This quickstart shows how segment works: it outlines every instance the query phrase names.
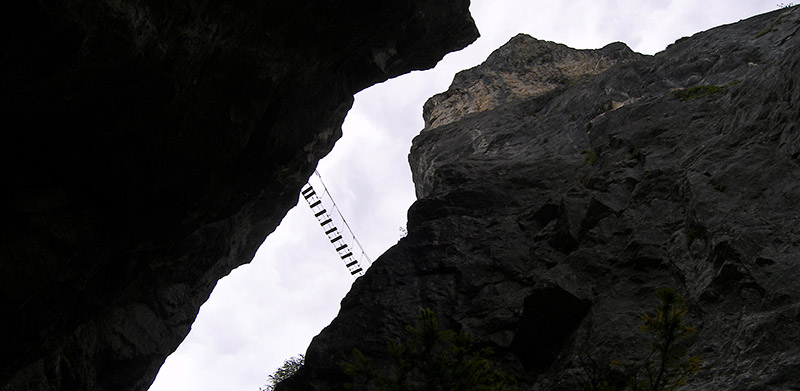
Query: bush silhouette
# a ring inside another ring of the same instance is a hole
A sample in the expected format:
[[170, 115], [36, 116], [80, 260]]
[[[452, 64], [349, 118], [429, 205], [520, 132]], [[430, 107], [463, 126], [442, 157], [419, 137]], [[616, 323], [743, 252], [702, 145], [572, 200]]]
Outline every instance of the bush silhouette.
[[301, 353], [300, 355], [285, 360], [282, 366], [276, 370], [273, 374], [269, 375], [267, 385], [263, 388], [259, 388], [260, 391], [273, 391], [279, 383], [295, 374], [304, 364], [305, 358]]
[[358, 350], [354, 350], [351, 360], [342, 364], [345, 373], [354, 381], [346, 386], [350, 389], [376, 389], [382, 391], [508, 391], [511, 381], [502, 372], [492, 369], [487, 358], [493, 353], [490, 348], [477, 349], [472, 338], [467, 333], [439, 328], [438, 321], [430, 309], [420, 309], [416, 327], [407, 325], [408, 336], [405, 340], [388, 343], [388, 352], [392, 363], [388, 373], [378, 373], [370, 364], [371, 360]]

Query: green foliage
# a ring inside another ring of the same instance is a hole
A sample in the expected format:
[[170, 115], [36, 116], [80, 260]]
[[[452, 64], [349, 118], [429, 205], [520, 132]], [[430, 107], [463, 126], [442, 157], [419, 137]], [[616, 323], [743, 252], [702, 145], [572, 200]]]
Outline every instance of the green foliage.
[[771, 24], [755, 34], [753, 38], [759, 38], [765, 35], [770, 32], [775, 31], [774, 28], [774, 24]]
[[590, 165], [594, 165], [597, 161], [598, 159], [598, 155], [594, 150], [588, 149], [583, 151], [580, 153], [585, 155], [585, 162]]
[[722, 91], [726, 88], [725, 86], [705, 85], [695, 86], [684, 89], [676, 90], [671, 92], [671, 95], [675, 96], [683, 101], [687, 101], [699, 98]]
[[699, 371], [700, 360], [698, 356], [687, 357], [692, 337], [696, 334], [696, 329], [684, 324], [684, 318], [687, 313], [685, 299], [670, 288], [657, 290], [655, 294], [661, 303], [657, 306], [654, 314], [645, 313], [641, 317], [640, 331], [651, 335], [651, 347], [645, 358], [628, 363], [613, 361], [607, 364], [601, 360], [581, 360], [584, 376], [581, 391], [616, 391], [620, 390], [637, 391], [673, 391], [686, 384], [688, 378]]
[[[756, 39], [761, 37], [771, 32], [777, 31], [776, 26], [782, 23], [782, 15], [779, 15], [771, 24], [767, 26], [756, 34], [753, 38]], [[782, 4], [777, 5], [781, 8], [786, 8], [794, 6], [793, 2], [786, 5]]]
[[642, 323], [638, 330], [652, 335], [652, 346], [649, 354], [640, 364], [641, 371], [630, 381], [629, 388], [633, 391], [671, 391], [685, 385], [688, 377], [698, 372], [700, 363], [699, 356], [686, 357], [690, 339], [697, 332], [695, 328], [684, 325], [684, 318], [687, 313], [685, 299], [670, 288], [656, 290], [656, 296], [662, 303], [657, 307], [655, 315], [645, 314], [641, 316]]
[[631, 376], [620, 370], [619, 362], [604, 360], [599, 360], [592, 358], [581, 357], [579, 359], [583, 372], [583, 381], [581, 385], [580, 391], [614, 391], [623, 390], [626, 386]]
[[301, 354], [299, 355], [288, 359], [284, 361], [283, 365], [268, 377], [268, 383], [264, 388], [260, 388], [260, 391], [273, 391], [278, 384], [296, 373], [304, 364], [305, 356]]
[[708, 232], [705, 227], [695, 222], [690, 221], [687, 225], [685, 233], [687, 240], [687, 244], [690, 245], [696, 240], [708, 240]]
[[390, 342], [387, 346], [392, 365], [388, 374], [380, 373], [372, 368], [370, 361], [363, 353], [355, 349], [350, 360], [342, 364], [344, 370], [353, 380], [346, 388], [361, 390], [374, 388], [383, 391], [499, 391], [508, 390], [512, 381], [498, 370], [493, 370], [487, 358], [494, 352], [488, 348], [479, 349], [475, 347], [472, 337], [465, 333], [439, 328], [438, 321], [430, 309], [420, 309], [416, 327], [407, 325], [408, 336], [405, 340]]

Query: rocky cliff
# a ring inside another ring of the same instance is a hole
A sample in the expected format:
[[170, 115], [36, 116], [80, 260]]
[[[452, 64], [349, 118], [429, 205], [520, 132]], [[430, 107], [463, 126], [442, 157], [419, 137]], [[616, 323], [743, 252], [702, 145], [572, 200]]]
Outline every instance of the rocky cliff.
[[400, 0], [360, 2], [162, 1], [53, 1], [24, 1], [2, 12], [3, 48], [0, 60], [0, 157], [4, 168], [0, 178], [0, 390], [142, 390], [148, 388], [165, 357], [178, 346], [218, 279], [252, 258], [257, 248], [297, 200], [301, 186], [341, 134], [340, 126], [357, 90], [406, 72], [431, 67], [448, 52], [464, 47], [478, 36], [468, 11], [469, 1]]
[[381, 256], [345, 297], [338, 317], [310, 344], [305, 367], [282, 390], [338, 390], [347, 379], [338, 366], [357, 347], [380, 369], [387, 359], [386, 342], [402, 336], [420, 308], [432, 308], [444, 326], [473, 334], [480, 345], [494, 348], [493, 362], [518, 379], [520, 390], [580, 390], [582, 362], [589, 356], [626, 360], [642, 355], [651, 346], [637, 328], [640, 314], [655, 306], [654, 290], [671, 286], [688, 299], [688, 322], [699, 330], [690, 353], [701, 356], [701, 371], [691, 379], [686, 390], [783, 390], [800, 388], [800, 197], [800, 7], [780, 10], [683, 38], [654, 56], [641, 56], [617, 42], [597, 51], [576, 50], [520, 35], [495, 52], [483, 65], [457, 74], [450, 89], [425, 104], [426, 127], [414, 141], [409, 158], [418, 198], [408, 212], [408, 236]]

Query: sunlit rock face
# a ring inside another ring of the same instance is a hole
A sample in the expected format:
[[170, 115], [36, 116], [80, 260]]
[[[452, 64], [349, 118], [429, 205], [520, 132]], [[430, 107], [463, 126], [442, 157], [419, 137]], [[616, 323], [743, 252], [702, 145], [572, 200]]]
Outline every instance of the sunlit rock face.
[[[387, 342], [405, 335], [404, 325], [413, 323], [419, 308], [431, 308], [445, 327], [467, 331], [482, 345], [494, 348], [494, 364], [516, 377], [522, 390], [581, 390], [582, 364], [590, 359], [627, 361], [645, 355], [651, 344], [638, 327], [640, 314], [656, 307], [655, 289], [671, 286], [687, 298], [689, 313], [685, 321], [699, 330], [690, 352], [702, 358], [701, 371], [688, 382], [687, 390], [779, 390], [800, 388], [800, 295], [797, 288], [800, 277], [800, 110], [800, 8], [783, 9], [682, 39], [655, 56], [638, 56], [619, 43], [594, 52], [578, 51], [518, 35], [482, 65], [457, 75], [451, 88], [426, 103], [426, 128], [415, 138], [409, 158], [419, 200], [408, 211], [408, 235], [379, 258], [344, 299], [338, 317], [310, 344], [306, 367], [281, 390], [338, 390], [347, 379], [338, 365], [356, 348], [372, 358], [376, 368], [388, 368]], [[594, 67], [602, 57], [615, 59], [605, 70]], [[562, 76], [566, 61], [578, 77]]]
[[585, 77], [598, 74], [619, 63], [642, 57], [623, 44], [615, 43], [598, 50], [575, 50], [561, 44], [538, 40], [526, 35], [519, 35], [495, 52], [482, 64], [474, 68], [459, 73], [448, 91], [434, 96], [426, 102], [423, 113], [426, 130], [457, 121], [468, 114], [490, 110], [506, 103], [543, 94], [567, 85], [576, 83]]
[[342, 133], [340, 126], [356, 91], [411, 70], [430, 68], [447, 53], [464, 47], [478, 37], [465, 0], [448, 1], [406, 0], [355, 2], [179, 1], [25, 1], [3, 14], [4, 41], [0, 67], [0, 125], [3, 135], [0, 152], [3, 163], [0, 226], [0, 364], [0, 390], [140, 390], [148, 388], [165, 357], [177, 347], [218, 279], [252, 258], [256, 249], [298, 199], [299, 189]]

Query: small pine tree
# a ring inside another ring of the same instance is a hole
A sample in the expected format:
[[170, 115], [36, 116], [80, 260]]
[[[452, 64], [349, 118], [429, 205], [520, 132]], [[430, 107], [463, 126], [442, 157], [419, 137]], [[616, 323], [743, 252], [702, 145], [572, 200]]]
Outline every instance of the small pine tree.
[[699, 370], [700, 360], [698, 356], [687, 357], [691, 339], [696, 333], [696, 329], [683, 323], [687, 310], [685, 299], [669, 287], [656, 291], [655, 295], [661, 302], [656, 308], [655, 314], [643, 313], [638, 330], [652, 335], [651, 346], [647, 356], [643, 359], [625, 363], [614, 360], [610, 361], [594, 359], [590, 351], [579, 357], [584, 379], [581, 385], [581, 391], [615, 391], [619, 390], [640, 391], [673, 391], [686, 384], [687, 378]]
[[402, 341], [389, 342], [388, 349], [392, 364], [391, 372], [387, 374], [378, 373], [370, 365], [370, 360], [356, 349], [351, 360], [342, 364], [344, 371], [354, 380], [346, 386], [351, 389], [367, 389], [374, 386], [381, 391], [508, 391], [511, 380], [507, 378], [499, 370], [493, 370], [487, 358], [493, 353], [489, 348], [477, 349], [471, 336], [465, 333], [439, 328], [438, 321], [430, 309], [421, 309], [418, 318], [417, 327], [407, 326], [408, 338]]
[[687, 310], [685, 299], [670, 288], [666, 288], [656, 291], [656, 296], [662, 302], [658, 306], [654, 315], [645, 313], [641, 317], [642, 323], [639, 327], [640, 331], [652, 334], [652, 346], [649, 354], [639, 365], [639, 370], [630, 380], [629, 388], [633, 391], [673, 391], [686, 384], [687, 378], [699, 370], [700, 360], [698, 356], [687, 357], [688, 348], [691, 337], [697, 332], [695, 328], [685, 325], [684, 320]]

